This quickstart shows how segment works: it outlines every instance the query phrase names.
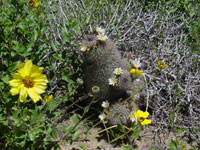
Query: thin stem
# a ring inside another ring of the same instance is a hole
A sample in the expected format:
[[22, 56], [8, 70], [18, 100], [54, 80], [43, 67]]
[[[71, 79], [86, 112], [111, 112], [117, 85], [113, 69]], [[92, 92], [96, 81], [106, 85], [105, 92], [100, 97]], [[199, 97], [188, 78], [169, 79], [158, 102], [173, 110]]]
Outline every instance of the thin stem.
[[[72, 130], [73, 131], [80, 123], [87, 112], [87, 111], [84, 110], [83, 114], [82, 114], [81, 118], [75, 125]], [[90, 107], [96, 98], [96, 95], [94, 95], [93, 98], [87, 107], [88, 107], [88, 111]], [[62, 139], [66, 138], [69, 134], [69, 133], [65, 135]]]
[[115, 126], [112, 126], [103, 130], [102, 130], [96, 133], [99, 134], [110, 129], [117, 127], [117, 125], [113, 125]]

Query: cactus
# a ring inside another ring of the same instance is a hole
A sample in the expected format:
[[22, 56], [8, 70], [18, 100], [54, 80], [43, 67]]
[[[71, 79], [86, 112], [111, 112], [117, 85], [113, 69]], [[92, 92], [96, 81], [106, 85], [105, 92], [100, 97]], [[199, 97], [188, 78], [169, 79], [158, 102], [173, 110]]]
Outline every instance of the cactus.
[[128, 103], [124, 103], [116, 102], [118, 103], [114, 104], [110, 107], [109, 108], [108, 117], [108, 121], [109, 125], [123, 124], [124, 125], [129, 126], [130, 122], [131, 122], [130, 119], [130, 113], [132, 112], [133, 106], [132, 106]]
[[[120, 53], [117, 49], [114, 43], [109, 38], [105, 41], [99, 41], [96, 34], [91, 34], [93, 35], [86, 35], [83, 37], [82, 44], [83, 45], [87, 46], [89, 50], [83, 52], [84, 66], [84, 79], [85, 87], [87, 92], [90, 92], [92, 87], [95, 85], [99, 86], [101, 90], [98, 97], [99, 101], [101, 101], [107, 99], [111, 101], [118, 98], [123, 97], [127, 95], [127, 91], [131, 90], [132, 83], [129, 71], [131, 67], [130, 63], [125, 59], [121, 57]], [[114, 86], [109, 85], [108, 79], [112, 77], [114, 75], [113, 72], [115, 68], [117, 68], [118, 67], [122, 68], [123, 72], [123, 74], [119, 76], [117, 80], [118, 80], [117, 84]]]

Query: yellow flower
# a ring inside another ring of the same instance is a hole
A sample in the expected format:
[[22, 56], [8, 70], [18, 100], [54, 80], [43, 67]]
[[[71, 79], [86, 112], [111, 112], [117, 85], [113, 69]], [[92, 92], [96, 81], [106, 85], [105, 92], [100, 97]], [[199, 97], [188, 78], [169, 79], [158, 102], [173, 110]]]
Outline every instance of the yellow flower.
[[29, 4], [34, 7], [38, 7], [40, 3], [40, 1], [36, 0], [29, 0]]
[[48, 95], [50, 96], [46, 96], [45, 95], [44, 100], [46, 103], [50, 103], [53, 97], [53, 95]]
[[159, 68], [162, 69], [166, 68], [167, 64], [166, 62], [162, 61], [158, 61], [157, 63]]
[[135, 112], [134, 113], [137, 118], [137, 119], [141, 124], [142, 125], [146, 125], [151, 124], [151, 120], [145, 119], [146, 118], [149, 116], [149, 112], [146, 111], [144, 112], [140, 110], [139, 110]]
[[131, 69], [130, 72], [132, 76], [137, 78], [138, 77], [143, 75], [146, 74], [141, 71], [142, 70], [135, 69]]
[[13, 78], [9, 83], [12, 87], [10, 91], [12, 95], [16, 95], [19, 94], [19, 98], [20, 102], [25, 102], [23, 101], [27, 98], [28, 94], [34, 103], [35, 102], [39, 101], [41, 98], [40, 94], [44, 93], [47, 86], [48, 81], [46, 75], [42, 74], [42, 72], [44, 68], [33, 65], [31, 60], [27, 60], [25, 63], [21, 63], [18, 67], [17, 73], [14, 74]]

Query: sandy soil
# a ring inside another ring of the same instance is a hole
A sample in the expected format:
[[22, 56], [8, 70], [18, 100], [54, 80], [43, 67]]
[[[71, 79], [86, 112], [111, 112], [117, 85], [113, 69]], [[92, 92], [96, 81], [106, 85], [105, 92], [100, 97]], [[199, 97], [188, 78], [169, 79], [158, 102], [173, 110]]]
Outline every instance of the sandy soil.
[[[183, 145], [186, 145], [180, 150], [188, 150], [195, 147], [197, 144], [194, 139], [190, 139], [184, 134], [179, 135], [175, 135], [172, 131], [168, 132], [168, 130], [162, 130], [162, 133], [156, 133], [156, 127], [152, 126], [148, 126], [140, 135], [138, 139], [134, 143], [138, 146], [137, 150], [149, 150], [150, 148], [155, 146], [157, 150], [168, 149], [167, 147], [169, 147], [171, 139], [179, 141], [179, 143], [183, 143]], [[109, 144], [105, 133], [104, 135], [101, 134], [99, 135], [96, 133], [100, 131], [104, 128], [98, 127], [96, 127], [91, 129], [86, 139], [84, 134], [80, 134], [80, 138], [84, 138], [85, 140], [78, 142], [74, 142], [74, 143], [70, 145], [69, 143], [62, 141], [60, 144], [62, 150], [85, 150], [79, 147], [82, 145], [85, 147], [89, 150], [123, 150], [123, 149], [120, 145], [122, 144], [118, 144], [118, 146], [114, 147], [113, 145]], [[71, 119], [70, 119], [63, 122], [58, 125], [58, 130], [61, 130], [59, 129], [63, 124], [66, 126], [72, 123]], [[83, 125], [80, 129], [84, 132], [85, 129]]]

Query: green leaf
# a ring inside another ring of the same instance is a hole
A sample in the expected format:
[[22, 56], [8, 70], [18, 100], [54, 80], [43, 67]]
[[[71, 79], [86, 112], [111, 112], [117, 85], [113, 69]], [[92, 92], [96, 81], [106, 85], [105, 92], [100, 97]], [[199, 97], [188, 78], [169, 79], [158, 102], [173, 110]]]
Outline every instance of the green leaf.
[[62, 75], [62, 79], [68, 82], [69, 83], [74, 83], [72, 79], [71, 81], [72, 72], [70, 71], [66, 72], [63, 72]]
[[54, 127], [51, 131], [51, 136], [55, 139], [59, 138], [58, 137], [58, 134], [55, 128]]
[[74, 124], [77, 124], [79, 121], [80, 120], [80, 116], [77, 114], [75, 114], [72, 116], [72, 120]]
[[178, 134], [180, 134], [186, 130], [186, 128], [182, 128], [178, 129]]
[[15, 62], [9, 66], [8, 70], [11, 72], [15, 71], [16, 69], [17, 71], [18, 66], [21, 62], [22, 61], [17, 61]]
[[30, 131], [29, 133], [29, 137], [31, 141], [34, 141], [36, 137], [35, 133]]
[[3, 114], [0, 114], [0, 115], [0, 124], [1, 122], [4, 126], [8, 126], [8, 123], [5, 117], [1, 115]]
[[168, 122], [171, 128], [173, 127], [173, 123], [172, 119], [168, 118]]
[[32, 113], [31, 118], [31, 124], [40, 123], [38, 122], [43, 122], [45, 119], [44, 113], [43, 115], [42, 112], [39, 112], [41, 111], [36, 109], [34, 110], [29, 111]]
[[174, 117], [175, 117], [175, 115], [174, 111], [170, 111], [170, 115]]
[[85, 106], [84, 113], [87, 113], [89, 110], [89, 106], [87, 106], [86, 108]]
[[57, 104], [55, 100], [52, 100], [54, 101], [50, 101], [52, 102], [48, 104], [47, 109], [50, 111], [52, 111], [56, 108]]
[[119, 123], [117, 129], [118, 127], [119, 131], [122, 131], [120, 132], [125, 133], [126, 132], [124, 127], [121, 125]]
[[57, 111], [57, 112], [52, 113], [55, 114], [56, 117], [61, 117], [62, 113]]
[[152, 147], [148, 150], [157, 150], [156, 147]]
[[55, 59], [62, 61], [64, 61], [63, 57], [62, 59], [62, 54], [54, 53], [53, 56]]
[[74, 126], [70, 125], [66, 127], [64, 126], [62, 126], [62, 131], [67, 134], [67, 133], [71, 133], [73, 128], [73, 127]]
[[81, 31], [79, 26], [75, 26], [74, 29], [74, 30], [77, 34], [81, 35]]
[[55, 45], [53, 41], [51, 44], [52, 49], [55, 51], [57, 51], [56, 45]]
[[72, 139], [76, 139], [81, 133], [82, 132], [78, 130], [72, 135]]
[[178, 150], [178, 145], [179, 145], [178, 141], [173, 141], [175, 140], [171, 139], [170, 146], [170, 150]]
[[64, 28], [61, 28], [62, 38], [62, 43], [65, 44], [70, 42], [69, 35]]
[[38, 31], [36, 30], [34, 30], [33, 40], [36, 41], [38, 37]]
[[84, 150], [89, 150], [83, 145], [79, 144], [79, 147]]
[[4, 75], [1, 79], [4, 83], [8, 84], [10, 80], [10, 78], [7, 74], [5, 77]]
[[24, 108], [22, 115], [23, 118], [26, 122], [28, 120], [29, 112], [30, 111], [26, 108], [28, 107]]
[[133, 150], [135, 149], [130, 146], [123, 146], [123, 150]]
[[132, 135], [131, 136], [132, 141], [133, 141], [138, 137], [142, 130], [139, 129], [139, 130], [134, 131]]

